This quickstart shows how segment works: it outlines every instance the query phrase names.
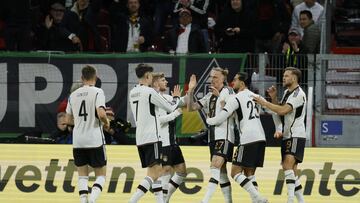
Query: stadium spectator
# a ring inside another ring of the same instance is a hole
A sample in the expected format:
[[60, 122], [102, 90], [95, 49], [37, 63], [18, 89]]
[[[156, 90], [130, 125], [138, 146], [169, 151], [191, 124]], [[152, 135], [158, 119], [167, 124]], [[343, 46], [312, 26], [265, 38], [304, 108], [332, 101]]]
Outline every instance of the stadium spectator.
[[62, 28], [60, 24], [64, 16], [65, 8], [61, 3], [56, 2], [51, 5], [48, 15], [45, 18], [44, 23], [38, 27], [36, 31], [36, 35], [38, 44], [38, 49], [44, 50], [67, 51], [75, 51], [79, 48], [73, 44], [68, 38], [61, 30]]
[[219, 46], [219, 52], [231, 53], [254, 52], [254, 34], [253, 30], [254, 20], [253, 16], [249, 10], [243, 9], [243, 0], [231, 0], [231, 7], [226, 7], [222, 13], [218, 18], [215, 28], [216, 33]]
[[300, 34], [300, 30], [296, 28], [290, 28], [288, 34], [288, 38], [283, 44], [281, 53], [282, 52], [285, 56], [285, 66], [283, 67], [296, 67], [301, 68], [298, 66], [302, 66], [298, 63], [300, 63], [303, 61], [298, 57], [302, 57], [298, 54], [305, 54], [305, 51], [302, 43]]
[[199, 25], [204, 37], [203, 37], [207, 52], [209, 49], [209, 44], [208, 39], [209, 41], [208, 28], [208, 15], [207, 11], [209, 4], [209, 0], [199, 0], [195, 1], [189, 0], [178, 0], [177, 4], [175, 6], [174, 12], [177, 13], [181, 11], [181, 10], [185, 8], [189, 10], [190, 11], [193, 18], [193, 24], [195, 24]]
[[66, 121], [66, 114], [65, 112], [61, 112], [57, 114], [57, 128], [50, 134], [50, 138], [54, 139], [56, 143], [61, 144], [72, 144], [72, 132], [73, 126], [67, 124]]
[[4, 29], [4, 35], [6, 47], [6, 50], [13, 51], [30, 51], [32, 48], [32, 41], [31, 32], [32, 34], [31, 25], [31, 19], [30, 0], [19, 0], [15, 1], [11, 0], [9, 1], [1, 1], [0, 5], [1, 13], [1, 17], [3, 18], [5, 26]]
[[281, 83], [282, 81], [282, 74], [283, 70], [287, 67], [295, 67], [301, 70], [303, 74], [302, 73], [302, 77], [299, 82], [306, 83], [307, 81], [307, 77], [308, 73], [307, 68], [307, 62], [308, 64], [307, 58], [306, 51], [303, 45], [300, 34], [300, 30], [296, 28], [290, 28], [288, 34], [288, 38], [283, 44], [282, 49], [283, 57], [281, 61], [283, 62], [283, 63], [280, 68], [276, 70], [277, 83]]
[[287, 11], [283, 0], [257, 0], [255, 10], [256, 15], [255, 18], [255, 29], [254, 27], [255, 35], [255, 53], [262, 53], [266, 52], [270, 53], [274, 53], [280, 48], [281, 42], [285, 36], [289, 28], [290, 24], [290, 17]]
[[78, 45], [81, 51], [101, 51], [100, 35], [97, 29], [96, 20], [98, 14], [101, 7], [102, 1], [100, 0], [93, 0], [90, 4], [89, 0], [77, 0], [74, 4], [70, 11], [65, 13], [62, 23], [63, 29], [63, 34], [67, 36], [72, 42], [74, 44]]
[[206, 52], [206, 48], [204, 42], [202, 33], [199, 26], [196, 24], [192, 24], [192, 19], [191, 12], [187, 9], [180, 10], [179, 25], [172, 29], [168, 31], [166, 42], [167, 40], [167, 51], [171, 52], [175, 52], [180, 54], [193, 53], [197, 53]]
[[128, 10], [126, 14], [119, 15], [117, 19], [113, 19], [114, 24], [113, 29], [113, 50], [117, 52], [132, 52], [147, 51], [147, 50], [151, 43], [152, 34], [151, 28], [151, 24], [147, 18], [147, 17], [142, 15], [139, 9], [140, 7], [140, 0], [128, 0], [127, 6]]
[[294, 8], [292, 16], [292, 20], [291, 27], [295, 27], [300, 29], [301, 33], [301, 36], [303, 36], [303, 30], [300, 25], [300, 12], [303, 10], [309, 10], [312, 14], [313, 18], [312, 19], [315, 23], [316, 24], [320, 24], [320, 19], [324, 12], [324, 10], [323, 6], [316, 2], [316, 0], [304, 0], [304, 2], [298, 5]]
[[313, 54], [319, 53], [320, 47], [320, 30], [318, 25], [314, 23], [311, 12], [307, 10], [304, 10], [300, 12], [300, 24], [301, 26], [304, 30], [304, 35], [302, 40], [303, 42], [304, 48], [306, 53]]
[[162, 36], [164, 33], [164, 27], [168, 16], [171, 15], [172, 23], [174, 25], [176, 25], [176, 21], [177, 19], [175, 14], [173, 11], [174, 8], [177, 1], [178, 0], [156, 0], [155, 10], [154, 17], [154, 32], [155, 36]]

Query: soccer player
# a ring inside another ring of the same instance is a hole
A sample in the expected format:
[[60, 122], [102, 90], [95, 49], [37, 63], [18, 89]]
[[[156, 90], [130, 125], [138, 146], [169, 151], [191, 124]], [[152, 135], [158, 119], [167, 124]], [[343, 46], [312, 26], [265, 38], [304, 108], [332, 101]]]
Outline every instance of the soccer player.
[[231, 175], [235, 181], [249, 193], [253, 202], [268, 202], [265, 198], [261, 197], [257, 189], [257, 183], [255, 179], [255, 171], [257, 167], [262, 167], [264, 159], [266, 142], [265, 135], [260, 119], [258, 107], [252, 99], [253, 93], [247, 88], [249, 84], [248, 75], [242, 72], [235, 75], [233, 82], [233, 87], [237, 94], [235, 95], [231, 95], [221, 112], [214, 117], [206, 119], [209, 125], [219, 125], [234, 114], [236, 123], [239, 130], [240, 138], [240, 143], [234, 155], [233, 160]]
[[[107, 159], [106, 156], [103, 129], [109, 129], [109, 121], [106, 115], [105, 108], [105, 98], [103, 90], [94, 86], [96, 82], [96, 70], [94, 67], [87, 65], [82, 70], [82, 75], [81, 77], [83, 86], [79, 88], [70, 95], [66, 109], [67, 117], [67, 124], [74, 124], [73, 135], [73, 152], [74, 160], [79, 176], [78, 183], [80, 199], [80, 203], [94, 203], [99, 196], [105, 183]], [[94, 168], [96, 179], [91, 191], [89, 198], [88, 197], [88, 182], [89, 166]]]
[[[231, 186], [227, 173], [226, 164], [227, 160], [229, 163], [232, 159], [234, 140], [234, 119], [228, 119], [220, 125], [214, 126], [215, 125], [209, 126], [208, 138], [210, 151], [211, 162], [210, 169], [211, 177], [209, 181], [207, 191], [202, 201], [204, 203], [209, 202], [219, 182], [225, 199], [225, 203], [232, 203]], [[218, 67], [211, 69], [210, 76], [211, 84], [210, 89], [211, 91], [201, 99], [195, 103], [193, 97], [193, 93], [196, 86], [196, 76], [192, 75], [190, 79], [188, 92], [189, 96], [188, 108], [190, 111], [204, 109], [207, 113], [207, 117], [210, 118], [220, 113], [222, 107], [222, 103], [226, 101], [231, 94], [233, 94], [233, 90], [225, 85], [228, 71]]]
[[277, 89], [273, 86], [267, 90], [271, 98], [271, 103], [257, 96], [253, 99], [262, 106], [269, 109], [277, 114], [274, 118], [275, 124], [277, 129], [274, 135], [275, 138], [282, 138], [281, 150], [282, 160], [282, 167], [284, 171], [286, 183], [288, 191], [288, 203], [294, 203], [295, 193], [299, 202], [304, 202], [301, 190], [302, 187], [298, 178], [295, 176], [298, 163], [302, 163], [303, 159], [306, 139], [304, 119], [305, 120], [306, 95], [299, 85], [299, 81], [301, 77], [301, 72], [298, 68], [289, 67], [284, 70], [283, 79], [283, 86], [287, 88], [284, 93], [281, 101], [279, 104], [277, 97]]
[[137, 202], [151, 187], [155, 195], [157, 203], [163, 203], [163, 195], [161, 181], [157, 179], [160, 177], [162, 169], [161, 163], [162, 159], [161, 154], [161, 138], [159, 134], [159, 121], [154, 110], [157, 108], [163, 109], [169, 113], [173, 112], [177, 107], [179, 100], [176, 96], [175, 99], [175, 103], [171, 104], [162, 96], [152, 88], [150, 87], [152, 83], [152, 75], [153, 69], [151, 66], [144, 64], [139, 64], [136, 68], [136, 74], [139, 80], [139, 84], [132, 89], [129, 94], [129, 100], [136, 124], [136, 143], [141, 162], [143, 168], [147, 168], [147, 175], [142, 181], [129, 201], [131, 203]]
[[[168, 114], [165, 110], [158, 108], [157, 114], [159, 118], [160, 124], [160, 130], [159, 130], [162, 140], [162, 156], [163, 160], [162, 164], [163, 168], [163, 173], [160, 179], [161, 179], [165, 202], [168, 202], [171, 196], [179, 186], [184, 180], [186, 176], [186, 167], [184, 158], [181, 150], [179, 146], [176, 141], [176, 131], [175, 126], [176, 124], [175, 119], [182, 114], [182, 110], [179, 108], [173, 112]], [[153, 88], [158, 92], [169, 102], [174, 102], [174, 97], [180, 97], [181, 95], [181, 90], [177, 84], [172, 92], [172, 96], [165, 93], [167, 86], [167, 81], [163, 73], [157, 73], [153, 75]], [[181, 99], [178, 107], [185, 106], [185, 97], [179, 98]], [[171, 176], [172, 170], [176, 171], [172, 177]]]

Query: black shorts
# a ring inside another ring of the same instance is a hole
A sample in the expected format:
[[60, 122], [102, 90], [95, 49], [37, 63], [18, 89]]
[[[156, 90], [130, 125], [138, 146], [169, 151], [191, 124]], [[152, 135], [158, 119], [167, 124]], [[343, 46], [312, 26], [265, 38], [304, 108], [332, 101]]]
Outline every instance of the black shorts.
[[232, 160], [234, 144], [230, 142], [227, 140], [214, 140], [216, 141], [212, 141], [209, 143], [210, 153], [210, 160], [212, 160], [213, 155], [215, 155], [223, 157], [227, 162], [231, 162]]
[[136, 147], [138, 147], [138, 151], [141, 162], [142, 168], [145, 168], [150, 167], [156, 164], [161, 164], [162, 160], [161, 146], [161, 142], [155, 142], [157, 143], [152, 143], [139, 146]]
[[283, 161], [286, 154], [290, 154], [294, 156], [296, 160], [296, 163], [302, 163], [303, 159], [305, 146], [306, 140], [305, 138], [288, 138], [290, 139], [282, 140], [281, 147], [281, 151], [282, 161]]
[[182, 152], [179, 146], [180, 145], [171, 145], [162, 148], [162, 165], [167, 165], [174, 166], [185, 162]]
[[250, 168], [263, 167], [265, 153], [266, 141], [263, 141], [259, 142], [251, 143], [243, 145], [239, 145], [236, 150], [233, 159], [233, 164], [238, 166]]
[[105, 144], [101, 146], [96, 148], [73, 148], [73, 152], [74, 162], [77, 167], [83, 166], [85, 165], [89, 165], [94, 168], [98, 168], [101, 167], [106, 166], [107, 162], [106, 152], [105, 148]]

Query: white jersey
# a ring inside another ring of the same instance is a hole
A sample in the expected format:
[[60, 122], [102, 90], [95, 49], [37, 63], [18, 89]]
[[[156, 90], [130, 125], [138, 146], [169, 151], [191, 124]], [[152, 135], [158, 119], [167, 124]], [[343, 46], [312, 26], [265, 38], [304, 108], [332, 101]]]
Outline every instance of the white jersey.
[[[223, 87], [221, 91], [220, 92], [219, 96], [215, 96], [211, 93], [209, 93], [199, 100], [198, 103], [205, 111], [207, 115], [208, 118], [211, 118], [215, 116], [220, 113], [222, 109], [221, 105], [221, 101], [225, 101], [226, 102], [230, 95], [234, 93], [232, 89], [228, 87]], [[232, 143], [234, 143], [234, 119], [230, 118], [225, 121], [219, 125], [213, 126], [215, 125], [209, 125], [208, 140], [210, 142], [216, 140], [227, 140], [231, 142]]]
[[159, 130], [160, 125], [156, 115], [156, 107], [163, 109], [167, 112], [173, 112], [177, 108], [178, 102], [178, 98], [176, 104], [171, 104], [162, 96], [152, 88], [144, 85], [137, 85], [129, 92], [129, 100], [131, 108], [136, 124], [136, 142], [137, 146], [153, 143], [161, 141]]
[[246, 88], [245, 90], [241, 91], [235, 95], [231, 95], [223, 109], [223, 111], [217, 116], [215, 118], [207, 119], [207, 123], [216, 124], [223, 121], [227, 118], [232, 116], [235, 112], [235, 120], [239, 130], [240, 140], [240, 145], [262, 141], [266, 141], [264, 130], [260, 120], [259, 111], [259, 107], [253, 100], [253, 96], [258, 96]]
[[72, 93], [69, 98], [66, 110], [66, 113], [72, 115], [74, 118], [73, 141], [73, 148], [92, 148], [99, 147], [105, 144], [105, 142], [102, 125], [101, 121], [98, 118], [96, 109], [100, 107], [105, 108], [105, 98], [103, 90], [99, 88], [92, 86], [84, 85], [86, 86], [81, 87]]
[[288, 104], [292, 107], [292, 111], [285, 115], [280, 117], [282, 123], [283, 129], [283, 139], [287, 139], [292, 137], [305, 138], [306, 138], [305, 128], [305, 124], [306, 102], [306, 96], [304, 92], [300, 86], [296, 87], [291, 93], [288, 89], [284, 91], [284, 95], [281, 101], [281, 105]]
[[[156, 112], [160, 125], [160, 133], [162, 144], [163, 147], [172, 145], [177, 144], [176, 141], [176, 118], [182, 114], [180, 112], [176, 110], [170, 113], [167, 113], [164, 109], [160, 108], [156, 108]], [[165, 94], [161, 94], [167, 101], [171, 103], [175, 103], [176, 101], [171, 95]], [[185, 104], [184, 97], [180, 97], [180, 101], [178, 106], [184, 106]]]

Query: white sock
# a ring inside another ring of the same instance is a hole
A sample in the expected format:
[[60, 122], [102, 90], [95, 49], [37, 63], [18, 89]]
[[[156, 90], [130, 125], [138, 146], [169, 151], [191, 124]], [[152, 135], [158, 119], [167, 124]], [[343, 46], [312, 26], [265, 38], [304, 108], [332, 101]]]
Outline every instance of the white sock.
[[298, 177], [294, 177], [296, 178], [295, 183], [295, 195], [298, 201], [298, 203], [305, 203], [303, 193], [302, 186], [300, 181]]
[[138, 202], [141, 197], [150, 189], [154, 181], [153, 181], [151, 177], [147, 176], [146, 176], [138, 186], [136, 191], [132, 196], [129, 201], [129, 203], [134, 203]]
[[105, 176], [97, 176], [94, 184], [92, 188], [92, 189], [89, 199], [89, 203], [95, 203], [99, 196], [100, 196], [104, 183], [105, 185], [105, 180], [106, 180]]
[[284, 171], [286, 184], [287, 185], [288, 193], [288, 201], [290, 201], [290, 202], [294, 200], [295, 193], [294, 195], [295, 189], [295, 175], [293, 170], [291, 168], [290, 170], [286, 170]]
[[252, 183], [256, 189], [256, 190], [260, 190], [258, 188], [258, 184], [256, 180], [255, 175], [251, 175], [253, 176], [249, 176], [247, 177]]
[[168, 193], [169, 183], [171, 176], [171, 174], [165, 174], [159, 178], [161, 181], [162, 187], [164, 198], [165, 200], [166, 198]]
[[87, 203], [88, 191], [88, 176], [79, 176], [78, 179], [78, 184], [80, 200], [80, 203]]
[[164, 199], [163, 194], [161, 181], [160, 180], [156, 180], [152, 185], [152, 189], [154, 193], [155, 197], [157, 203], [164, 203]]
[[202, 201], [202, 203], [208, 203], [216, 189], [217, 186], [220, 178], [220, 169], [213, 167], [210, 168], [211, 176], [211, 177], [209, 181], [207, 191]]
[[170, 180], [168, 186], [168, 193], [166, 197], [165, 202], [168, 202], [172, 195], [176, 190], [179, 186], [180, 185], [181, 185], [186, 177], [186, 174], [176, 172]]
[[220, 173], [220, 181], [219, 181], [221, 189], [225, 199], [225, 203], [232, 203], [232, 190], [231, 185], [227, 174], [226, 172], [224, 173]]
[[249, 193], [252, 199], [255, 199], [260, 197], [260, 195], [259, 193], [254, 186], [250, 180], [244, 175], [240, 173], [239, 173], [234, 176], [234, 180]]

